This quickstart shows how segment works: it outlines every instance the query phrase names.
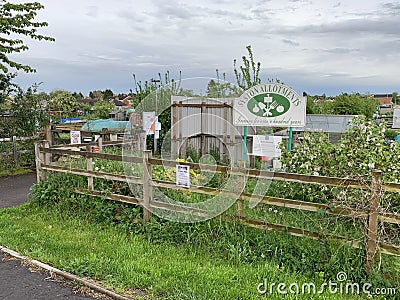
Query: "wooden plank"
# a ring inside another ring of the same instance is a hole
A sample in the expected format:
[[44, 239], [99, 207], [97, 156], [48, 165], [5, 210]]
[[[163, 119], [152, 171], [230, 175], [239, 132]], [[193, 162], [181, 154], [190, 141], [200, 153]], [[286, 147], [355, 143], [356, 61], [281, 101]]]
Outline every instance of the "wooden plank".
[[[16, 137], [16, 141], [23, 141], [32, 140], [36, 140], [40, 139], [40, 137], [34, 136], [32, 137]], [[0, 142], [10, 142], [14, 139], [12, 137], [10, 138], [0, 138]]]
[[228, 172], [229, 168], [230, 167], [217, 165], [210, 165], [202, 164], [200, 167], [200, 164], [196, 163], [183, 162], [179, 162], [175, 160], [164, 160], [152, 158], [148, 160], [152, 165], [156, 165], [175, 168], [177, 164], [180, 164], [190, 166], [191, 169], [197, 170], [201, 170], [215, 172]]
[[380, 242], [378, 245], [379, 252], [384, 254], [396, 256], [400, 256], [400, 246], [397, 246]]
[[[33, 150], [18, 150], [18, 152], [17, 150], [18, 154], [21, 154], [32, 153], [35, 151]], [[13, 156], [14, 153], [12, 152], [7, 152], [9, 153], [2, 152], [4, 153], [0, 153], [0, 156]]]
[[383, 222], [395, 224], [400, 224], [400, 214], [385, 213], [381, 213], [378, 218], [379, 218], [380, 221]]
[[41, 164], [41, 168], [44, 170], [58, 172], [62, 173], [66, 173], [85, 176], [87, 177], [90, 176], [103, 179], [124, 182], [128, 182], [136, 184], [142, 184], [142, 179], [138, 177], [129, 176], [125, 175], [111, 174], [102, 172], [92, 171], [88, 171], [80, 169], [68, 168], [61, 167], [57, 166]]
[[356, 188], [369, 189], [369, 186], [364, 184], [360, 184], [360, 181], [352, 179], [341, 178], [311, 175], [298, 174], [292, 173], [277, 172], [260, 170], [250, 169], [248, 172], [248, 176], [253, 177], [274, 180], [286, 181], [302, 183], [308, 183], [315, 184], [336, 186], [345, 187], [352, 187]]
[[350, 208], [337, 206], [333, 207], [325, 204], [315, 203], [304, 201], [287, 199], [283, 198], [266, 196], [261, 196], [244, 193], [240, 196], [245, 200], [251, 202], [257, 202], [261, 204], [270, 205], [286, 208], [288, 208], [305, 211], [316, 212], [323, 210], [326, 213], [330, 215], [350, 217], [361, 218], [365, 218], [368, 216], [368, 212], [361, 210], [354, 210]]
[[[109, 200], [125, 203], [138, 205], [142, 206], [144, 200], [133, 197], [117, 194], [110, 193], [106, 193], [94, 190], [90, 191], [86, 189], [73, 189], [74, 192], [84, 195], [87, 195], [97, 197], [102, 197]], [[175, 204], [168, 203], [156, 201], [151, 201], [151, 207], [164, 210], [177, 212], [182, 213], [187, 213], [191, 215], [200, 216], [208, 216], [207, 212], [201, 209], [188, 207]]]
[[226, 103], [220, 103], [222, 104], [214, 103], [208, 103], [204, 102], [200, 103], [183, 103], [182, 101], [178, 103], [176, 102], [175, 101], [172, 105], [172, 107], [182, 107], [199, 108], [203, 108], [201, 107], [210, 108], [223, 108], [225, 107], [232, 108], [232, 106]]
[[383, 190], [389, 192], [400, 192], [400, 183], [384, 183], [382, 186]]
[[96, 158], [115, 161], [120, 161], [134, 163], [142, 163], [142, 158], [138, 157], [129, 156], [125, 156], [112, 154], [100, 153], [83, 151], [67, 150], [55, 148], [45, 148], [41, 147], [40, 150], [41, 152], [54, 154], [69, 155], [78, 155], [83, 157], [92, 158]]
[[222, 220], [229, 222], [237, 222], [240, 224], [251, 227], [261, 229], [265, 231], [273, 231], [284, 232], [294, 236], [302, 237], [306, 236], [315, 240], [326, 238], [333, 240], [335, 240], [348, 245], [352, 247], [362, 249], [363, 247], [362, 243], [358, 240], [351, 240], [345, 237], [341, 236], [334, 235], [315, 232], [309, 231], [301, 228], [288, 226], [280, 224], [272, 223], [265, 221], [243, 218], [235, 216], [224, 214], [220, 216]]
[[141, 200], [136, 198], [122, 195], [118, 194], [99, 192], [101, 191], [90, 190], [90, 191], [86, 189], [74, 189], [74, 192], [84, 195], [87, 195], [97, 197], [103, 197], [109, 200], [126, 203], [133, 204], [139, 204]]

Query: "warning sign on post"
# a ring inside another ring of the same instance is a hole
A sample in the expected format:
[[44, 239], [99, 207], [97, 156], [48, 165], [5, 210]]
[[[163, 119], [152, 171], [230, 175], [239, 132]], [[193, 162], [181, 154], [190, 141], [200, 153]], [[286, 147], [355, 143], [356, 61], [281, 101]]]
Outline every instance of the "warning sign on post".
[[176, 185], [182, 187], [190, 188], [190, 167], [185, 165], [176, 165]]
[[70, 143], [73, 144], [81, 144], [81, 132], [79, 131], [70, 131]]

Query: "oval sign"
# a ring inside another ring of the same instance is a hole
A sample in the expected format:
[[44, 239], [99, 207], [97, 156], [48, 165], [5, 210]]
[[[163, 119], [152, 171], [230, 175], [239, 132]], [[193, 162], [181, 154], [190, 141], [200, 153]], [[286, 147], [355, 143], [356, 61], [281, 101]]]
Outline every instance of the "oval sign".
[[281, 115], [285, 113], [289, 110], [290, 106], [290, 101], [282, 95], [273, 93], [266, 93], [260, 94], [255, 96], [248, 101], [247, 106], [248, 111], [257, 116], [262, 117], [276, 117]]

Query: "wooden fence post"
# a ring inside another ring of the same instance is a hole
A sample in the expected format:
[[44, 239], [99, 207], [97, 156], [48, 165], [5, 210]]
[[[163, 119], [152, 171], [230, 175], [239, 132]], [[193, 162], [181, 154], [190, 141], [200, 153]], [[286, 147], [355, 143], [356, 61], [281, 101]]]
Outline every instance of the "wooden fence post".
[[44, 159], [42, 154], [40, 151], [41, 143], [42, 142], [38, 141], [34, 143], [35, 147], [35, 153], [36, 171], [36, 179], [38, 184], [41, 181], [42, 177], [42, 169], [41, 164]]
[[[44, 156], [44, 161], [45, 165], [50, 165], [51, 163], [51, 154], [49, 153], [45, 153]], [[46, 140], [45, 139], [42, 143], [44, 148], [48, 148], [47, 149], [50, 147], [50, 143]]]
[[[87, 171], [93, 171], [93, 161], [91, 156], [90, 158], [91, 148], [92, 150], [91, 145], [86, 145], [86, 150], [87, 154], [86, 159]], [[92, 191], [93, 190], [94, 190], [93, 180], [93, 176], [88, 176], [88, 190]]]
[[171, 159], [174, 159], [178, 157], [178, 155], [177, 155], [179, 147], [178, 146], [178, 137], [179, 131], [177, 126], [178, 126], [179, 119], [178, 116], [178, 106], [177, 102], [174, 101], [173, 105], [172, 106], [172, 136], [171, 155]]
[[143, 224], [145, 224], [149, 221], [151, 216], [150, 207], [152, 199], [152, 187], [151, 183], [152, 179], [152, 167], [148, 160], [151, 158], [152, 154], [151, 150], [145, 150], [143, 153]]
[[17, 140], [16, 136], [14, 136], [12, 137], [13, 149], [13, 159], [16, 166], [18, 166], [18, 153], [17, 144]]
[[[245, 217], [244, 216], [244, 201], [240, 194], [239, 196], [238, 194], [239, 199], [238, 197], [237, 202], [237, 215], [241, 218]], [[238, 183], [239, 191], [240, 193], [243, 186], [245, 184], [245, 180], [244, 176], [246, 175], [244, 175], [240, 178], [238, 178]], [[238, 161], [238, 166], [239, 168], [244, 170], [245, 168], [245, 162], [243, 161]], [[238, 176], [240, 176], [239, 174]]]
[[54, 145], [53, 144], [52, 132], [51, 129], [52, 129], [52, 125], [50, 124], [46, 124], [45, 127], [45, 140], [47, 140], [48, 141], [50, 146]]
[[378, 213], [381, 192], [382, 186], [381, 175], [382, 177], [382, 172], [375, 169], [372, 173], [371, 191], [371, 195], [369, 207], [368, 226], [366, 237], [366, 268], [367, 272], [371, 270], [375, 259], [375, 255], [377, 251], [378, 227], [378, 219], [379, 211]]
[[103, 140], [101, 136], [100, 136], [97, 141], [98, 143], [99, 153], [102, 153], [103, 151]]

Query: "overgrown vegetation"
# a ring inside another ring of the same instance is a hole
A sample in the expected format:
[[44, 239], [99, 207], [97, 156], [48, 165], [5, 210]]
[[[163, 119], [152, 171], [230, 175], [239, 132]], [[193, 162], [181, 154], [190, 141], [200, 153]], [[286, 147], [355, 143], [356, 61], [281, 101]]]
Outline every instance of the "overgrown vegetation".
[[[53, 175], [33, 189], [34, 199], [28, 209], [51, 212], [52, 217], [75, 220], [117, 232], [119, 237], [136, 244], [145, 241], [151, 248], [184, 249], [185, 255], [191, 258], [191, 271], [211, 273], [211, 285], [193, 277], [187, 272], [182, 276], [176, 273], [174, 256], [172, 266], [166, 269], [146, 268], [144, 279], [137, 281], [138, 275], [129, 275], [125, 269], [114, 266], [114, 257], [89, 253], [68, 263], [66, 258], [53, 260], [64, 269], [110, 282], [106, 278], [115, 278], [111, 285], [124, 288], [131, 287], [146, 289], [163, 298], [221, 299], [226, 295], [233, 299], [258, 297], [254, 282], [259, 283], [267, 270], [275, 270], [272, 274], [267, 271], [268, 279], [274, 282], [282, 280], [281, 276], [297, 277], [300, 272], [302, 280], [320, 283], [335, 279], [338, 272], [347, 272], [349, 282], [369, 282], [374, 286], [399, 288], [399, 262], [398, 258], [381, 255], [372, 273], [365, 273], [365, 254], [363, 249], [354, 249], [323, 238], [317, 241], [306, 238], [296, 238], [283, 233], [264, 232], [260, 230], [222, 222], [217, 219], [198, 224], [185, 224], [169, 222], [155, 217], [145, 226], [141, 225], [142, 208], [73, 193], [69, 187], [85, 188], [87, 184], [86, 178], [75, 175]], [[387, 154], [385, 148], [398, 147], [390, 144], [382, 144], [382, 152], [378, 150], [378, 156], [365, 156], [372, 148], [368, 146], [384, 141], [384, 127], [359, 119], [339, 146], [330, 145], [321, 133], [307, 138], [297, 152], [284, 154], [284, 161], [296, 171], [311, 174], [347, 176], [351, 166], [347, 163], [354, 160], [361, 169], [353, 172], [355, 178], [359, 178], [358, 173], [367, 176], [372, 169], [371, 163]], [[304, 228], [312, 232], [329, 233], [345, 236], [350, 239], [363, 239], [363, 223], [352, 219], [334, 217], [321, 213], [307, 213], [264, 205], [252, 210], [246, 209], [247, 216], [262, 218], [269, 222]], [[268, 190], [268, 195], [329, 204], [338, 203], [354, 206], [354, 199], [361, 199], [355, 191], [338, 188], [321, 190], [307, 185], [274, 182]], [[95, 179], [95, 190], [132, 195], [127, 184]], [[229, 274], [241, 282], [242, 289], [226, 286], [225, 277], [215, 270], [203, 266], [221, 264]], [[192, 170], [191, 174], [196, 183], [218, 188], [223, 182], [216, 173], [211, 179]], [[123, 173], [122, 163], [95, 160], [95, 170], [104, 172]], [[204, 201], [203, 197], [187, 192], [172, 192], [168, 195], [181, 202]], [[153, 178], [174, 181], [174, 168], [154, 167]], [[385, 233], [392, 243], [398, 244], [398, 227], [385, 228]], [[164, 265], [162, 257], [145, 260], [148, 265]], [[63, 162], [76, 167], [86, 168], [83, 160]], [[328, 155], [336, 155], [335, 169], [321, 162], [335, 159]], [[246, 187], [248, 192], [253, 191], [256, 182], [249, 180]], [[339, 153], [346, 153], [344, 147], [352, 147], [357, 149], [344, 157]], [[192, 255], [198, 255], [203, 263], [200, 267]], [[163, 278], [162, 283], [154, 283], [154, 275]], [[104, 269], [104, 260], [113, 267]], [[140, 272], [144, 269], [137, 264], [135, 271]], [[365, 144], [365, 148], [357, 147], [358, 143]], [[326, 295], [331, 299], [341, 296]], [[235, 213], [234, 206], [228, 213]], [[47, 254], [43, 257], [51, 257], [55, 254]], [[296, 299], [302, 299], [300, 295], [295, 295]], [[342, 150], [335, 152], [335, 146]], [[384, 180], [392, 180], [390, 176]], [[361, 196], [367, 199], [367, 194]], [[281, 295], [275, 295], [276, 300]], [[189, 267], [180, 265], [184, 269]]]

